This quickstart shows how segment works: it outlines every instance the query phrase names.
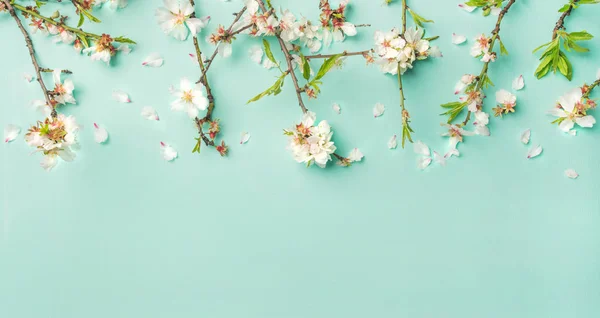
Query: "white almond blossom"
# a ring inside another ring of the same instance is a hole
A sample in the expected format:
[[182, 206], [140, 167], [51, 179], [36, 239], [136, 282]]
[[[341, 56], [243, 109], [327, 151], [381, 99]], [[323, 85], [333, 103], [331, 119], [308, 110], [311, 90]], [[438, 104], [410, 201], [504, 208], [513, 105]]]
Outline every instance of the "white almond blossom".
[[201, 19], [191, 17], [192, 13], [194, 13], [194, 8], [188, 0], [163, 0], [164, 5], [165, 6], [157, 9], [155, 15], [161, 28], [165, 34], [173, 36], [176, 39], [181, 41], [185, 40], [190, 32], [191, 32], [194, 37], [200, 30], [206, 26], [210, 17], [206, 17]]
[[413, 67], [413, 63], [417, 60], [423, 60], [429, 57], [441, 57], [442, 55], [438, 47], [430, 46], [429, 41], [423, 38], [423, 29], [408, 28], [402, 37], [397, 29], [395, 28], [390, 31], [385, 33], [377, 30], [374, 35], [375, 46], [374, 51], [379, 56], [375, 60], [375, 64], [379, 65], [382, 72], [395, 75], [398, 71], [399, 66], [401, 74]]
[[30, 128], [25, 136], [26, 142], [44, 155], [41, 165], [45, 170], [51, 170], [58, 162], [57, 157], [69, 162], [75, 160], [75, 154], [73, 150], [77, 143], [76, 139], [79, 126], [73, 116], [66, 116], [63, 114], [58, 114], [56, 118], [52, 117], [46, 118], [44, 122], [39, 121], [36, 125]]
[[442, 126], [446, 127], [449, 130], [441, 135], [449, 137], [449, 149], [448, 153], [446, 153], [445, 157], [448, 158], [452, 156], [459, 156], [460, 154], [457, 148], [458, 143], [463, 141], [463, 136], [472, 136], [476, 133], [463, 129], [461, 126], [452, 124], [443, 124]]
[[595, 108], [596, 104], [594, 101], [584, 96], [581, 88], [575, 88], [568, 92], [563, 96], [559, 98], [558, 105], [549, 112], [552, 115], [558, 117], [556, 121], [559, 125], [560, 129], [565, 132], [569, 132], [574, 126], [576, 124], [582, 127], [591, 128], [596, 122], [595, 118], [586, 112], [590, 109]]
[[53, 77], [55, 85], [54, 90], [55, 93], [54, 100], [58, 103], [63, 105], [68, 103], [75, 104], [76, 102], [75, 98], [73, 97], [74, 85], [70, 79], [66, 79], [63, 83], [61, 80], [61, 76], [62, 70], [53, 70]]
[[288, 147], [292, 153], [294, 159], [299, 163], [303, 163], [310, 167], [313, 163], [322, 168], [325, 167], [328, 161], [332, 160], [331, 155], [335, 152], [336, 148], [332, 139], [333, 132], [327, 121], [323, 120], [318, 125], [314, 126], [316, 119], [316, 114], [312, 112], [307, 112], [303, 117], [300, 123], [290, 130], [284, 130], [289, 139]]
[[489, 123], [489, 114], [486, 113], [480, 110], [477, 110], [474, 114], [475, 120], [473, 123], [475, 127], [475, 128], [474, 132], [478, 135], [487, 136], [491, 135], [490, 134], [489, 128], [487, 126]]
[[200, 110], [204, 110], [208, 107], [209, 103], [208, 99], [203, 94], [203, 85], [199, 83], [194, 85], [188, 78], [182, 78], [180, 81], [180, 88], [173, 91], [173, 95], [177, 97], [177, 99], [171, 103], [171, 109], [175, 111], [183, 111], [187, 113], [189, 117], [193, 119], [198, 116]]
[[474, 57], [478, 57], [483, 55], [490, 50], [490, 38], [487, 37], [483, 34], [482, 34], [475, 38], [475, 42], [471, 49], [470, 54]]

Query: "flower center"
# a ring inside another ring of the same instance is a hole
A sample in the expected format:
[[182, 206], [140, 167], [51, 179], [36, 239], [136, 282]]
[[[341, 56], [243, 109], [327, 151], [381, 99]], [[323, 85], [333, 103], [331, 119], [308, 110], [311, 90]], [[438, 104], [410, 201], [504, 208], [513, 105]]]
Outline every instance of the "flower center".
[[188, 90], [183, 93], [182, 99], [183, 101], [188, 103], [192, 103], [194, 97], [192, 93], [192, 90]]

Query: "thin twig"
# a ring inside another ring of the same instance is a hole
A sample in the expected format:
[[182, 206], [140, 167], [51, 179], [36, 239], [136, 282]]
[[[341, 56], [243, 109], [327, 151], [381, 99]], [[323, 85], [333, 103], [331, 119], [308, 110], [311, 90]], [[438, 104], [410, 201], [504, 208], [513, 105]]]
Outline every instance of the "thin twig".
[[312, 59], [329, 58], [339, 55], [342, 57], [347, 56], [363, 55], [368, 54], [374, 52], [374, 51], [375, 50], [371, 49], [369, 50], [354, 52], [349, 52], [345, 51], [339, 54], [326, 54], [308, 55], [304, 57], [308, 60]]
[[[54, 69], [46, 68], [40, 68], [40, 72], [44, 72], [49, 73], [54, 72]], [[73, 73], [69, 70], [64, 69], [60, 71], [62, 72], [60, 73], [67, 74], [71, 74]]]
[[[302, 90], [299, 85], [298, 80], [294, 72], [294, 69], [292, 63], [293, 58], [292, 58], [287, 49], [285, 43], [278, 32], [276, 32], [275, 35], [279, 43], [282, 52], [284, 53], [286, 62], [288, 67], [289, 74], [290, 74], [294, 85], [299, 105], [303, 113], [307, 114], [308, 110], [303, 101], [301, 94]], [[264, 12], [268, 12], [262, 0], [259, 0], [258, 3], [261, 8]], [[277, 20], [277, 16], [275, 12], [272, 13]]]
[[567, 10], [561, 15], [559, 19], [556, 23], [555, 27], [553, 30], [552, 40], [556, 39], [559, 30], [564, 29], [564, 25], [566, 17], [570, 15], [574, 7], [573, 5], [577, 3], [580, 0], [573, 0], [573, 1], [569, 3], [571, 4]]
[[21, 21], [18, 17], [14, 9], [9, 0], [2, 0], [8, 9], [10, 14], [14, 19], [17, 25], [21, 31], [23, 35], [36, 73], [38, 81], [43, 92], [47, 105], [52, 108], [52, 117], [56, 117], [57, 115], [56, 111], [52, 102], [52, 100], [44, 82], [41, 75], [41, 68], [39, 64], [35, 55], [35, 51], [30, 37], [23, 25]]

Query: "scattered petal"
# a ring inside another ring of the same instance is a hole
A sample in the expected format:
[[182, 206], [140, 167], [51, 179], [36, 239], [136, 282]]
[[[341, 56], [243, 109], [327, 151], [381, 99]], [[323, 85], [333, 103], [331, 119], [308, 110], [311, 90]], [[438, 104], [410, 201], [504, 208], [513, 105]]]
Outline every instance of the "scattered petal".
[[124, 92], [120, 90], [114, 90], [112, 94], [113, 100], [114, 98], [117, 102], [124, 103], [130, 103], [131, 101], [127, 93]]
[[264, 53], [262, 48], [260, 46], [256, 45], [254, 46], [252, 46], [248, 51], [250, 57], [252, 61], [258, 64], [259, 64], [262, 62], [263, 56]]
[[354, 148], [350, 153], [348, 157], [347, 157], [350, 161], [351, 162], [360, 162], [364, 156], [361, 151], [357, 148]]
[[446, 164], [446, 158], [435, 151], [433, 151], [433, 158], [436, 162], [442, 166], [445, 166]]
[[385, 111], [385, 107], [383, 104], [379, 103], [376, 103], [373, 109], [373, 114], [375, 118], [379, 117], [379, 116], [383, 115], [384, 111]]
[[460, 155], [459, 151], [455, 148], [451, 149], [443, 156], [447, 159], [450, 158], [453, 156], [459, 157]]
[[458, 35], [455, 33], [453, 33], [452, 36], [452, 43], [458, 45], [459, 45], [465, 42], [466, 41], [466, 37], [462, 35]]
[[33, 81], [35, 77], [32, 75], [28, 73], [24, 73], [23, 76], [23, 77], [27, 82], [31, 82]]
[[128, 55], [132, 50], [130, 46], [125, 44], [121, 44], [117, 49], [117, 51], [121, 51], [123, 54]]
[[335, 103], [334, 103], [332, 107], [334, 111], [338, 114], [341, 114], [341, 108], [339, 104]]
[[160, 120], [158, 115], [156, 111], [153, 107], [149, 106], [146, 106], [142, 108], [141, 115], [144, 118], [148, 120], [153, 120], [158, 121]]
[[143, 66], [158, 67], [162, 66], [164, 62], [164, 60], [159, 53], [152, 53], [147, 57], [146, 57], [142, 63]]
[[576, 136], [577, 134], [577, 130], [573, 129], [572, 129], [568, 131], [568, 134], [572, 136]]
[[515, 90], [520, 90], [524, 88], [524, 80], [523, 75], [520, 75], [520, 76], [514, 79], [512, 84], [512, 88]]
[[501, 12], [502, 8], [498, 7], [493, 7], [491, 10], [491, 14], [495, 16], [499, 16], [500, 12]]
[[566, 177], [573, 179], [579, 178], [578, 177], [579, 175], [576, 171], [572, 169], [566, 169], [564, 173]]
[[9, 124], [10, 125], [6, 125], [4, 129], [4, 142], [7, 143], [11, 142], [12, 141], [17, 137], [21, 130], [20, 127], [19, 127], [15, 125]]
[[108, 133], [106, 129], [99, 126], [98, 124], [94, 123], [94, 138], [96, 143], [104, 143], [108, 138]]
[[430, 150], [428, 146], [419, 140], [420, 141], [415, 142], [413, 148], [415, 153], [425, 156], [430, 156]]
[[527, 159], [531, 159], [538, 156], [542, 153], [543, 150], [541, 146], [539, 145], [536, 146], [531, 148], [530, 148], [527, 155]]
[[430, 165], [432, 161], [431, 157], [419, 157], [417, 160], [417, 167], [421, 170], [423, 170]]
[[469, 5], [463, 4], [462, 3], [458, 5], [459, 7], [468, 12], [472, 12], [474, 11], [476, 7], [472, 6], [467, 6]]
[[389, 139], [388, 144], [388, 148], [391, 149], [395, 149], [397, 146], [397, 135], [394, 135]]
[[250, 134], [247, 132], [243, 132], [241, 135], [240, 144], [244, 144], [248, 142], [250, 138]]
[[523, 144], [528, 144], [530, 141], [531, 131], [530, 129], [526, 129], [522, 134], [520, 139]]
[[161, 154], [166, 161], [171, 161], [177, 158], [178, 154], [176, 150], [166, 143], [162, 142], [160, 142], [161, 150]]

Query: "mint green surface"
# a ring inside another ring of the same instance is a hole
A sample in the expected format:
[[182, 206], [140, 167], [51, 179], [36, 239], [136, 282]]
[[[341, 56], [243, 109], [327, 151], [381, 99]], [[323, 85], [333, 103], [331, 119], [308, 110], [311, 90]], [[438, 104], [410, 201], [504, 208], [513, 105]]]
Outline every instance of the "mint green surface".
[[[326, 169], [306, 168], [292, 160], [281, 132], [302, 117], [289, 81], [282, 94], [245, 106], [247, 100], [273, 83], [275, 74], [251, 62], [246, 51], [259, 40], [240, 36], [231, 59], [215, 61], [210, 78], [218, 104], [215, 116], [222, 119], [224, 139], [232, 146], [230, 156], [221, 159], [213, 150], [191, 155], [196, 131], [186, 114], [170, 112], [168, 87], [184, 76], [196, 79], [198, 71], [187, 55], [193, 51], [191, 40], [182, 43], [162, 34], [153, 16], [161, 1], [131, 0], [128, 8], [115, 12], [105, 8], [96, 12], [103, 24], [86, 26], [93, 31], [127, 35], [140, 43], [130, 55], [120, 55], [109, 68], [39, 35], [32, 36], [43, 66], [72, 69], [78, 105], [62, 108], [85, 126], [80, 135], [82, 147], [72, 164], [61, 163], [49, 174], [37, 165], [41, 158], [20, 138], [0, 148], [2, 190], [0, 200], [0, 318], [208, 317], [216, 318], [513, 317], [600, 317], [600, 183], [600, 128], [580, 129], [577, 137], [562, 134], [545, 113], [566, 90], [593, 80], [600, 65], [600, 43], [596, 38], [587, 45], [593, 53], [570, 55], [575, 71], [573, 82], [554, 75], [539, 81], [532, 77], [538, 61], [532, 49], [549, 40], [563, 0], [518, 0], [504, 20], [501, 35], [510, 54], [492, 65], [491, 76], [497, 87], [488, 90], [487, 110], [493, 107], [496, 88], [511, 89], [511, 81], [522, 73], [527, 87], [518, 93], [517, 114], [490, 121], [491, 137], [475, 137], [460, 145], [461, 157], [419, 172], [412, 148], [388, 150], [386, 144], [390, 136], [401, 131], [396, 80], [358, 58], [349, 58], [345, 69], [327, 75], [322, 96], [306, 105], [333, 125], [335, 142], [343, 154], [358, 146], [366, 156], [363, 162], [347, 169], [332, 165]], [[457, 8], [457, 1], [411, 1], [416, 12], [435, 21], [427, 33], [439, 36], [444, 58], [421, 63], [405, 77], [407, 104], [413, 118], [414, 137], [443, 152], [448, 139], [442, 137], [440, 104], [454, 100], [453, 86], [463, 73], [479, 73], [482, 63], [468, 56], [473, 36], [492, 31], [496, 17], [483, 18], [479, 12], [469, 14]], [[0, 125], [17, 124], [24, 129], [42, 117], [29, 106], [29, 101], [43, 97], [36, 83], [27, 84], [20, 76], [33, 70], [21, 35], [10, 16], [3, 13], [0, 17], [0, 97]], [[373, 24], [356, 37], [333, 45], [329, 52], [371, 48], [373, 32], [401, 25], [399, 3], [384, 8], [378, 0], [352, 0], [349, 16], [352, 22]], [[203, 38], [219, 24], [229, 24], [242, 1], [200, 0], [198, 13], [213, 16]], [[599, 5], [576, 10], [566, 24], [571, 31], [584, 29], [600, 37]], [[272, 0], [298, 14], [317, 19], [318, 1]], [[542, 144], [545, 153], [532, 161], [524, 159], [528, 148], [519, 142], [520, 133], [531, 127], [533, 144]], [[159, 141], [170, 142], [181, 156], [169, 164], [160, 157]], [[166, 57], [162, 68], [141, 68], [141, 60], [153, 51]], [[93, 121], [108, 128], [110, 141], [103, 146], [93, 142]], [[162, 121], [148, 122], [138, 115], [144, 105], [155, 106]], [[113, 88], [129, 92], [134, 103], [120, 105], [110, 98]], [[452, 32], [467, 35], [470, 41], [461, 47], [451, 44]], [[377, 101], [386, 104], [385, 115], [374, 120], [371, 109]], [[567, 167], [579, 171], [579, 180], [568, 179], [562, 174]], [[252, 133], [248, 145], [238, 144], [241, 131]], [[341, 116], [331, 110], [333, 101], [342, 105]], [[203, 51], [212, 52], [212, 47], [202, 41]]]

